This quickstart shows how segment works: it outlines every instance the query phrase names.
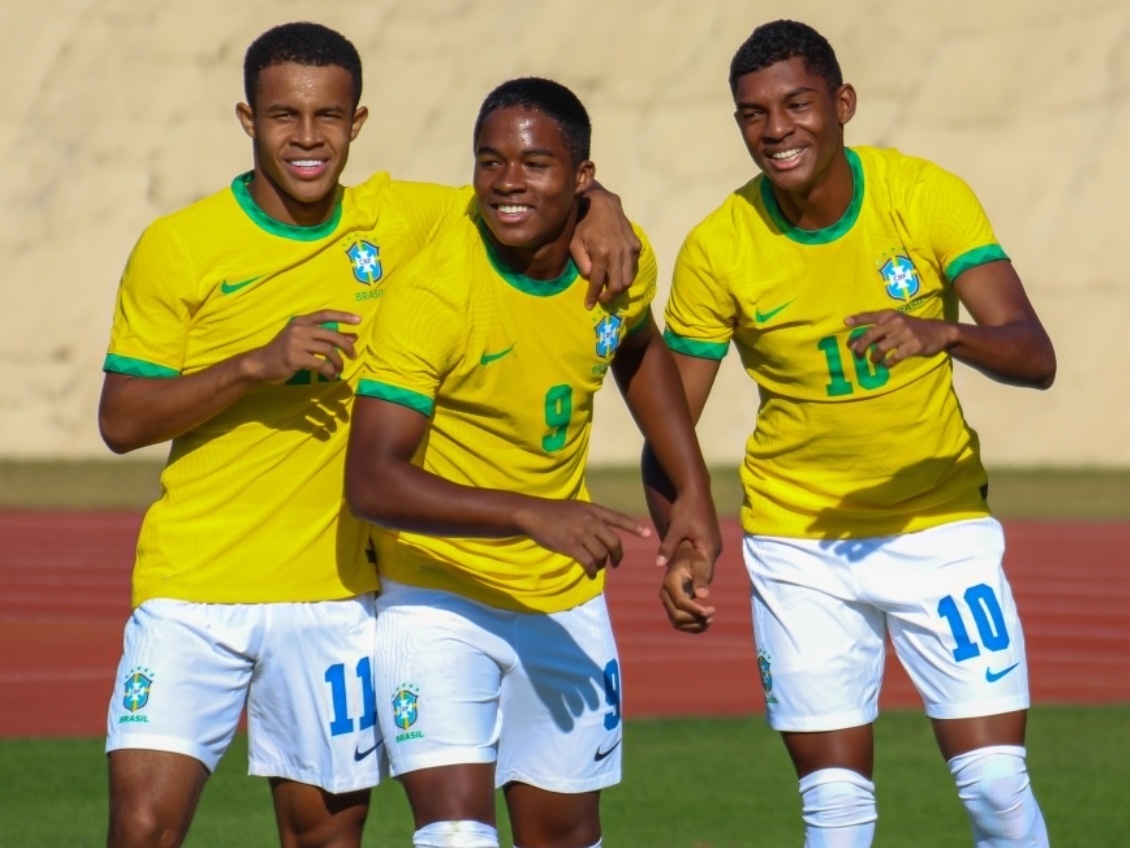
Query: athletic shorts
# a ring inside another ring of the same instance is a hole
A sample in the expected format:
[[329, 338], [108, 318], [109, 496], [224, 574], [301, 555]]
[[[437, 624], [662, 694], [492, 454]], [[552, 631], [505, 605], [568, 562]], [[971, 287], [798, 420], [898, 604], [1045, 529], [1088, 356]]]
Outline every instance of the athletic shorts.
[[412, 587], [383, 579], [378, 603], [376, 669], [378, 713], [394, 776], [433, 766], [496, 762], [496, 786], [516, 781], [556, 793], [582, 793], [618, 784], [621, 772], [621, 692], [618, 656], [603, 595], [562, 613], [519, 613], [492, 608], [449, 592]]
[[1001, 565], [1005, 542], [999, 522], [989, 518], [956, 522], [913, 533], [859, 540], [814, 540], [746, 535], [743, 554], [752, 582], [752, 602], [759, 666], [770, 726], [781, 731], [825, 731], [869, 724], [876, 718], [888, 634], [899, 659], [919, 693], [931, 718], [950, 719], [999, 714], [1029, 707], [1025, 641], [1012, 594]]
[[339, 793], [375, 786], [387, 768], [376, 723], [372, 668], [375, 627], [374, 596], [364, 595], [353, 599], [308, 603], [211, 604], [162, 599], [146, 601], [134, 611], [125, 628], [124, 651], [108, 716], [107, 750], [140, 749], [174, 752], [195, 758], [213, 772], [236, 732], [245, 701], [248, 719], [249, 774], [285, 778]]

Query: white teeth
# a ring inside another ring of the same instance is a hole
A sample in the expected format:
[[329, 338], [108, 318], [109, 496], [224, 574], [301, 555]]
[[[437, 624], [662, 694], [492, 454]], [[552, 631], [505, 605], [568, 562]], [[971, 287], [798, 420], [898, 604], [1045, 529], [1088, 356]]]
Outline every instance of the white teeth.
[[500, 210], [499, 211], [505, 214], [520, 214], [532, 207], [524, 205], [501, 205], [501, 204], [496, 207]]
[[769, 154], [769, 158], [776, 160], [783, 160], [796, 158], [802, 151], [801, 147]]
[[296, 167], [305, 168], [311, 168], [320, 166], [322, 164], [322, 160], [296, 160], [291, 163]]

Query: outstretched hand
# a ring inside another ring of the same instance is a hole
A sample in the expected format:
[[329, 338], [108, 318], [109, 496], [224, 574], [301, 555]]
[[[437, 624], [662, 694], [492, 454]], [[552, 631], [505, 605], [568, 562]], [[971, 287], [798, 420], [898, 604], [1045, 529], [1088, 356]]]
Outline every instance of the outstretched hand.
[[688, 633], [702, 633], [712, 624], [716, 609], [702, 602], [709, 597], [709, 585], [713, 577], [713, 563], [692, 547], [685, 545], [677, 550], [669, 562], [659, 594], [670, 622], [675, 629]]
[[623, 546], [617, 531], [624, 531], [645, 539], [651, 535], [651, 528], [639, 520], [592, 503], [570, 500], [538, 500], [523, 510], [517, 521], [525, 534], [541, 546], [570, 557], [581, 565], [588, 576], [595, 577], [602, 568], [618, 566], [623, 557]]

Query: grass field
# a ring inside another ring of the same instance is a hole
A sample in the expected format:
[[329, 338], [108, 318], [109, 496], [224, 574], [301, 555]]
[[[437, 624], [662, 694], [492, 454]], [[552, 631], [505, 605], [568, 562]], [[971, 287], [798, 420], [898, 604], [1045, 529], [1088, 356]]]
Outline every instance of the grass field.
[[[779, 741], [758, 716], [743, 719], [639, 720], [627, 723], [624, 784], [606, 793], [604, 805], [605, 844], [612, 848], [770, 848], [801, 845], [799, 801], [792, 772]], [[1034, 786], [1048, 822], [1053, 845], [1063, 848], [1110, 848], [1130, 842], [1129, 767], [1130, 708], [1036, 708], [1030, 717], [1029, 760]], [[54, 740], [0, 741], [0, 761], [4, 764], [0, 795], [0, 845], [21, 848], [98, 846], [103, 842], [106, 817], [106, 781], [101, 740]], [[925, 718], [914, 712], [891, 712], [877, 722], [876, 784], [880, 816], [875, 848], [947, 848], [969, 845], [968, 825]], [[268, 848], [278, 844], [265, 780], [245, 777], [246, 749], [241, 735], [208, 786], [187, 844], [196, 848]], [[367, 848], [410, 845], [411, 824], [400, 787], [390, 782], [379, 788], [364, 840]]]
[[[0, 509], [143, 509], [159, 495], [160, 462], [134, 459], [110, 459], [98, 461], [0, 461]], [[990, 501], [995, 513], [1002, 518], [1080, 520], [1130, 520], [1130, 469], [1104, 470], [998, 469], [990, 471]], [[637, 468], [600, 468], [590, 471], [589, 482], [594, 501], [633, 514], [646, 513]], [[715, 500], [721, 515], [735, 515], [741, 503], [741, 489], [735, 468], [718, 468], [711, 470]]]

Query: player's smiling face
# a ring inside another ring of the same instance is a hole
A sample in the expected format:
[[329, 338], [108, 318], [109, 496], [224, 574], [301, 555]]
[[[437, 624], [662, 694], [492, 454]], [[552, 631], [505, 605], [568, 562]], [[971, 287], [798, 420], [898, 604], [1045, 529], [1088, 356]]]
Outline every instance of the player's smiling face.
[[855, 114], [855, 89], [846, 84], [833, 91], [823, 77], [808, 70], [802, 58], [795, 57], [738, 78], [735, 93], [735, 117], [746, 145], [754, 161], [774, 187], [784, 192], [806, 194], [817, 188], [843, 147], [843, 125]]
[[348, 70], [337, 66], [310, 66], [282, 62], [264, 69], [260, 72], [254, 105], [239, 104], [236, 112], [247, 133], [254, 141], [255, 177], [250, 186], [251, 195], [266, 213], [285, 223], [308, 226], [324, 222], [332, 213], [338, 181], [347, 160], [350, 143], [357, 135], [368, 113], [363, 107], [354, 110], [352, 80]]
[[572, 155], [556, 122], [543, 113], [519, 107], [496, 109], [483, 122], [477, 139], [473, 183], [482, 217], [504, 256], [515, 264], [515, 269], [531, 277], [551, 279], [563, 271], [576, 218], [577, 196], [591, 185], [595, 168], [589, 160], [574, 166]]

